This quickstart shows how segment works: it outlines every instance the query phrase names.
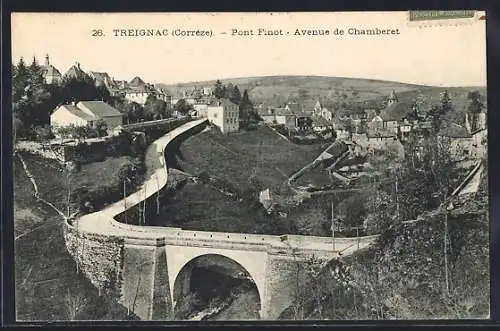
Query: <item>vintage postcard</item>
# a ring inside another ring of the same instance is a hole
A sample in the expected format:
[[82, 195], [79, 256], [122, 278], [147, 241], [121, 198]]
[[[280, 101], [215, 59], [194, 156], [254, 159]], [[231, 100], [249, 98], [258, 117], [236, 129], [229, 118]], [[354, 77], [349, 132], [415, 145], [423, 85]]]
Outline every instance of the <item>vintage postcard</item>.
[[136, 320], [153, 321], [354, 320], [487, 319], [490, 315], [488, 170], [486, 79], [486, 35], [484, 12], [456, 11], [237, 13], [12, 13], [12, 105], [13, 109], [16, 309], [18, 321]]

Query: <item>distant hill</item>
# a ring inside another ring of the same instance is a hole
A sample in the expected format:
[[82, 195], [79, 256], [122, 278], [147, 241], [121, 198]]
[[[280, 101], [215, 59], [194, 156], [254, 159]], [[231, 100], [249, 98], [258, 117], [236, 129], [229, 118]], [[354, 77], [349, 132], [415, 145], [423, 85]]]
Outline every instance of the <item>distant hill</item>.
[[[441, 93], [447, 89], [458, 112], [455, 117], [461, 117], [468, 104], [467, 93], [474, 90], [479, 90], [482, 95], [486, 97], [486, 87], [437, 87], [378, 80], [340, 77], [312, 76], [266, 76], [262, 77], [252, 77], [221, 79], [223, 84], [231, 83], [238, 86], [240, 91], [247, 90], [251, 101], [255, 104], [263, 103], [271, 106], [280, 106], [291, 100], [297, 100], [307, 107], [312, 107], [317, 100], [321, 100], [328, 104], [332, 100], [348, 103], [368, 102], [377, 105], [389, 95], [393, 89], [396, 93], [400, 102], [411, 104], [419, 95], [422, 100], [422, 107], [428, 108], [433, 104], [439, 103]], [[215, 84], [215, 80], [174, 84], [157, 84], [157, 86], [165, 89], [175, 96], [180, 96], [182, 91], [192, 89], [196, 87], [211, 87]]]
[[[278, 94], [285, 96], [294, 96], [298, 97], [298, 90], [303, 89], [308, 91], [314, 96], [320, 95], [326, 97], [330, 91], [333, 97], [334, 90], [343, 91], [348, 91], [352, 88], [359, 90], [360, 94], [366, 94], [367, 97], [382, 94], [387, 94], [394, 89], [398, 92], [417, 89], [419, 85], [414, 85], [402, 83], [375, 80], [337, 77], [311, 76], [265, 76], [263, 77], [246, 77], [242, 78], [220, 79], [224, 84], [231, 83], [238, 86], [241, 90], [247, 89], [251, 96], [254, 100], [263, 102], [273, 97], [273, 95]], [[190, 89], [196, 86], [201, 87], [213, 86], [217, 80], [183, 83], [170, 85], [164, 84], [157, 85], [165, 88], [175, 95], [185, 89]]]

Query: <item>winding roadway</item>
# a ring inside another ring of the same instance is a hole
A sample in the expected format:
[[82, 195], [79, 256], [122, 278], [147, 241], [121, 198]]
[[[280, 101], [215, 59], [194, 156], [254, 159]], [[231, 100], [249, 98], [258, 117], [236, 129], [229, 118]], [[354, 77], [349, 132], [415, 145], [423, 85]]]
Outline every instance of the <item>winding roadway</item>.
[[[289, 254], [289, 249], [295, 252], [304, 253], [327, 253], [328, 257], [333, 253], [331, 237], [321, 237], [290, 235], [279, 236], [238, 233], [227, 233], [183, 230], [179, 228], [131, 225], [118, 222], [115, 217], [155, 194], [167, 184], [168, 176], [168, 169], [165, 163], [164, 151], [167, 145], [176, 137], [198, 126], [206, 125], [206, 118], [189, 122], [173, 130], [154, 142], [149, 148], [156, 150], [156, 154], [162, 167], [155, 170], [143, 184], [138, 191], [117, 202], [110, 205], [99, 211], [84, 215], [68, 222], [68, 226], [74, 227], [80, 232], [133, 239], [145, 239], [149, 240], [162, 239], [180, 243], [186, 240], [207, 240], [215, 242], [234, 242], [261, 246], [266, 245], [270, 249], [278, 253]], [[371, 245], [378, 236], [368, 236], [357, 238], [335, 238], [336, 254], [340, 252], [344, 255], [350, 254], [358, 249]], [[151, 151], [146, 155], [155, 155]]]

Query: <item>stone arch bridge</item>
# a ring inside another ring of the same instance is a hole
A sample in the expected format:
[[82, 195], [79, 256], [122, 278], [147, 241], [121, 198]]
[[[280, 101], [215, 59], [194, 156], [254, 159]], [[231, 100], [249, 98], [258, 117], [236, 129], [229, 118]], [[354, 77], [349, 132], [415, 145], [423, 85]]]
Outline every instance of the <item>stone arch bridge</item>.
[[336, 258], [341, 254], [347, 255], [360, 248], [366, 247], [374, 242], [376, 236], [353, 238], [336, 238], [334, 251], [332, 238], [288, 235], [281, 236], [195, 231], [189, 231], [178, 228], [129, 225], [116, 220], [145, 200], [154, 198], [157, 192], [167, 184], [168, 174], [164, 153], [168, 144], [185, 135], [189, 135], [205, 126], [207, 120], [195, 120], [178, 127], [153, 143], [149, 149], [155, 149], [160, 167], [150, 176], [138, 191], [128, 196], [123, 200], [110, 205], [99, 211], [66, 221], [64, 234], [67, 248], [85, 275], [99, 290], [114, 296], [122, 304], [144, 320], [162, 320], [169, 319], [176, 303], [189, 289], [190, 273], [194, 265], [210, 265], [230, 273], [234, 276], [250, 278], [257, 288], [260, 301], [259, 313], [262, 319], [276, 319], [290, 304], [294, 294], [292, 289], [297, 266], [313, 256], [319, 259], [328, 260]]

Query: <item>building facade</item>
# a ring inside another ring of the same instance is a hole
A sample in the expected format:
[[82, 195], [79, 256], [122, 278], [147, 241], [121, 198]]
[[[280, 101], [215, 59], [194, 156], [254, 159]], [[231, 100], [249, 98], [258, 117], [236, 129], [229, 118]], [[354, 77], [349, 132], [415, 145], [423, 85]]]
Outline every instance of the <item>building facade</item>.
[[68, 126], [72, 125], [79, 126], [87, 126], [95, 128], [99, 121], [103, 121], [110, 130], [114, 129], [114, 128], [123, 124], [123, 115], [116, 109], [101, 101], [81, 101], [77, 103], [68, 104], [59, 106], [50, 116], [50, 122], [51, 126], [56, 127]]
[[226, 134], [239, 131], [239, 106], [226, 99], [220, 100], [214, 105], [208, 106], [206, 111], [208, 121], [219, 128], [223, 134]]

